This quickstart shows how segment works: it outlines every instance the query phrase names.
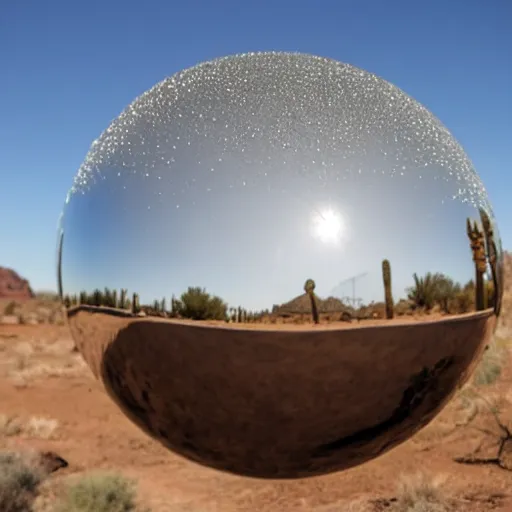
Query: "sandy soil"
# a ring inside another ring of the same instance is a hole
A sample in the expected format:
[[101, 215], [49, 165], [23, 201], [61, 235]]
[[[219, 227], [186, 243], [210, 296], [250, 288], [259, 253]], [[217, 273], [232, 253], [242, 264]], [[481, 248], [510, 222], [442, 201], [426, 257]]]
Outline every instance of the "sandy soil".
[[[66, 327], [42, 326], [0, 326], [0, 415], [17, 416], [21, 422], [30, 423], [30, 419], [39, 419], [39, 427], [9, 435], [0, 435], [2, 447], [33, 448], [55, 451], [69, 462], [70, 466], [52, 476], [55, 489], [71, 475], [97, 469], [114, 469], [138, 480], [141, 499], [155, 511], [221, 512], [250, 511], [280, 512], [285, 511], [350, 512], [387, 510], [386, 501], [397, 495], [396, 486], [402, 475], [412, 475], [419, 471], [433, 477], [444, 476], [445, 480], [443, 487], [449, 499], [453, 498], [458, 510], [472, 512], [492, 510], [512, 511], [512, 473], [493, 465], [460, 465], [453, 458], [470, 453], [482, 440], [482, 432], [459, 425], [468, 413], [458, 400], [452, 401], [436, 420], [406, 443], [371, 462], [344, 472], [296, 481], [265, 481], [238, 477], [199, 466], [173, 454], [144, 434], [123, 415], [106, 394], [78, 355], [72, 352], [73, 343]], [[488, 387], [487, 394], [507, 401], [502, 410], [502, 419], [512, 425], [512, 408], [508, 403], [512, 381], [511, 367], [508, 363], [499, 382]], [[482, 412], [479, 416], [483, 426], [497, 432], [491, 415]], [[496, 440], [491, 435], [485, 448], [491, 455], [496, 449]], [[46, 429], [42, 420], [47, 418]]]

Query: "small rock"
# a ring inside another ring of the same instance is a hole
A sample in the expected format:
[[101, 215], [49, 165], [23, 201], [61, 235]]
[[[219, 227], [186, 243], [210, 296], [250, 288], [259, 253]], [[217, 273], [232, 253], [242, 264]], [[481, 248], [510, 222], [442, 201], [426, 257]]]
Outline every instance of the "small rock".
[[54, 473], [60, 469], [65, 468], [69, 466], [68, 462], [54, 452], [50, 451], [46, 452], [41, 452], [39, 456], [39, 462], [45, 472], [49, 473]]

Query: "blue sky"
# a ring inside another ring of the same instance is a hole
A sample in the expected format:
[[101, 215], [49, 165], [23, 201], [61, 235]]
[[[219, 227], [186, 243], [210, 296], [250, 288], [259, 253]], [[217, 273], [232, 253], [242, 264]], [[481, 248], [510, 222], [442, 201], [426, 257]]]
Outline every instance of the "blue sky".
[[318, 2], [176, 2], [152, 1], [68, 2], [51, 0], [44, 2], [10, 2], [0, 6], [0, 93], [0, 173], [2, 180], [0, 203], [4, 219], [0, 249], [0, 265], [13, 267], [30, 280], [35, 289], [55, 289], [55, 253], [57, 220], [73, 178], [92, 142], [133, 99], [159, 81], [181, 69], [212, 58], [240, 52], [266, 50], [300, 51], [338, 59], [374, 73], [393, 83], [430, 109], [450, 130], [466, 150], [486, 186], [496, 214], [505, 249], [512, 247], [512, 205], [509, 196], [512, 186], [510, 167], [512, 142], [512, 34], [509, 29], [512, 12], [512, 4], [507, 0], [489, 2], [470, 0], [420, 2], [371, 0]]

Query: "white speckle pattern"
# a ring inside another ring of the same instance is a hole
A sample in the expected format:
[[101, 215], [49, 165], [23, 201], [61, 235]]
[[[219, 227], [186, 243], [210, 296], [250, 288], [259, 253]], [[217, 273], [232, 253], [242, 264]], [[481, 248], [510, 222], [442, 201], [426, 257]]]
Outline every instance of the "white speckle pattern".
[[[337, 182], [349, 175], [372, 172], [397, 177], [413, 172], [422, 180], [421, 167], [436, 180], [456, 182], [458, 186], [451, 197], [490, 210], [485, 189], [464, 151], [450, 133], [428, 110], [394, 86], [374, 75], [352, 66], [328, 59], [303, 54], [270, 52], [235, 55], [204, 63], [179, 73], [161, 82], [135, 100], [92, 145], [75, 179], [70, 193], [83, 192], [97, 179], [103, 179], [110, 170], [119, 176], [127, 172], [163, 175], [179, 172], [179, 160], [186, 158], [186, 151], [199, 156], [202, 146], [215, 147], [219, 154], [215, 161], [222, 163], [224, 155], [244, 157], [244, 153], [261, 158], [262, 162], [280, 158], [286, 166], [288, 153], [302, 154], [302, 168], [295, 169], [301, 176], [314, 171], [322, 181], [333, 177]], [[387, 162], [384, 169], [371, 168], [370, 162]], [[272, 169], [278, 173], [279, 166], [275, 161]], [[209, 172], [216, 175], [216, 167], [209, 167]], [[240, 184], [245, 185], [247, 180], [241, 179]]]

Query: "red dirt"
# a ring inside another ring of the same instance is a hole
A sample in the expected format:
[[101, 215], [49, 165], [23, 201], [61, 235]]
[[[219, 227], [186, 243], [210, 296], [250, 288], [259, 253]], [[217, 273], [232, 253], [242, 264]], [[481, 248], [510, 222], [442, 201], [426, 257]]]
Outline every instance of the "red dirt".
[[[449, 405], [435, 421], [409, 441], [376, 460], [351, 470], [327, 476], [296, 481], [263, 481], [237, 477], [201, 467], [172, 454], [140, 431], [122, 414], [107, 396], [87, 369], [71, 376], [44, 376], [30, 380], [24, 388], [10, 374], [0, 375], [1, 413], [25, 417], [40, 416], [59, 419], [60, 425], [55, 440], [28, 439], [12, 437], [4, 439], [3, 445], [33, 447], [46, 451], [54, 451], [69, 462], [69, 468], [61, 470], [52, 477], [58, 480], [69, 474], [99, 469], [114, 469], [138, 480], [141, 497], [155, 512], [176, 511], [245, 511], [262, 510], [266, 512], [348, 510], [349, 503], [356, 499], [371, 500], [396, 496], [395, 485], [400, 474], [410, 474], [422, 470], [434, 475], [447, 474], [446, 488], [457, 498], [461, 511], [512, 510], [511, 490], [512, 474], [494, 466], [469, 466], [456, 464], [452, 458], [467, 454], [479, 439], [479, 434], [462, 427], [450, 432], [460, 413], [454, 404]], [[36, 367], [44, 358], [45, 364], [69, 365], [72, 343], [67, 328], [52, 326], [0, 326], [0, 363], [11, 360], [17, 346], [26, 342], [36, 347], [31, 359]], [[512, 382], [509, 366], [499, 382], [492, 387], [494, 394], [506, 394]], [[506, 409], [509, 418], [511, 410]]]

